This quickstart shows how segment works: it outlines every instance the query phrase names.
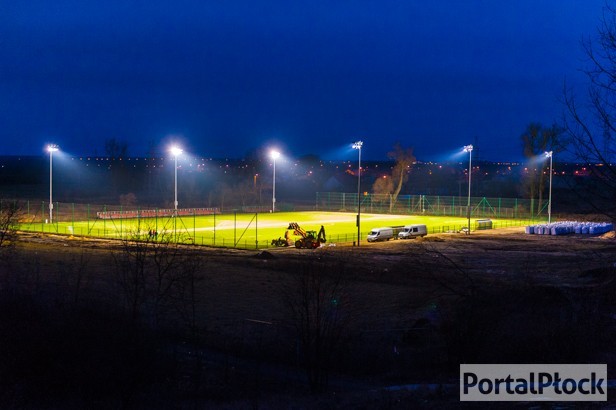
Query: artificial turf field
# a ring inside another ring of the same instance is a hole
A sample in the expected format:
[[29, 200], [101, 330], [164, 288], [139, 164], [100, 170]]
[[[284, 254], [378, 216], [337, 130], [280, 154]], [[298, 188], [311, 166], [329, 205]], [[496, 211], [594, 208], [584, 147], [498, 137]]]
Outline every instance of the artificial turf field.
[[[283, 237], [290, 222], [297, 222], [303, 229], [318, 231], [323, 224], [329, 243], [345, 243], [357, 241], [356, 213], [328, 212], [308, 211], [310, 212], [289, 212], [211, 215], [203, 216], [187, 216], [129, 219], [98, 219], [86, 221], [57, 222], [52, 224], [37, 223], [21, 224], [20, 229], [26, 231], [44, 232], [104, 238], [143, 238], [154, 230], [160, 238], [171, 235], [179, 241], [204, 245], [247, 248], [264, 248], [270, 246], [272, 239]], [[458, 230], [467, 225], [467, 219], [462, 217], [439, 216], [375, 214], [361, 213], [361, 236], [362, 242], [372, 228], [398, 226], [412, 224], [426, 224], [429, 234]], [[522, 225], [524, 221], [501, 220], [493, 219], [494, 227]], [[471, 229], [474, 229], [475, 218], [471, 218]]]

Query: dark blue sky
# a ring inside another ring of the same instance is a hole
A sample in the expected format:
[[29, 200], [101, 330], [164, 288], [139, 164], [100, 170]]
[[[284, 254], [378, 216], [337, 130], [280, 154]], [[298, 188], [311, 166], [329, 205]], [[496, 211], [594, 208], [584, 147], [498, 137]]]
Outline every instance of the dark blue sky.
[[316, 154], [326, 158], [355, 157], [341, 148], [358, 139], [364, 140], [364, 158], [383, 159], [396, 141], [414, 148], [419, 160], [437, 160], [465, 144], [474, 143], [483, 159], [508, 160], [520, 157], [520, 135], [531, 121], [549, 125], [560, 119], [563, 109], [560, 101], [564, 81], [582, 89], [585, 79], [578, 71], [585, 65], [579, 40], [596, 35], [605, 0], [427, 1], [243, 1], [27, 0], [0, 2], [0, 155], [40, 154], [48, 141], [57, 143], [66, 151], [77, 155], [104, 154], [104, 140], [113, 137], [128, 142], [130, 155], [146, 155], [151, 147], [162, 153], [175, 134], [192, 153], [209, 157], [243, 157], [249, 150], [277, 144], [290, 155]]

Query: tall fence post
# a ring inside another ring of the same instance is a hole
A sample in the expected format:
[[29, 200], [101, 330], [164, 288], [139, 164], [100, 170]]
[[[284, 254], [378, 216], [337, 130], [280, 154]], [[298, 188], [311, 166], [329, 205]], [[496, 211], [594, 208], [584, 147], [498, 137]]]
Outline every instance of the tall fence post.
[[[120, 237], [122, 240], [123, 236], [123, 222], [122, 222], [124, 218], [123, 211], [123, 207], [121, 204], [120, 209]], [[139, 235], [139, 231], [137, 234]]]

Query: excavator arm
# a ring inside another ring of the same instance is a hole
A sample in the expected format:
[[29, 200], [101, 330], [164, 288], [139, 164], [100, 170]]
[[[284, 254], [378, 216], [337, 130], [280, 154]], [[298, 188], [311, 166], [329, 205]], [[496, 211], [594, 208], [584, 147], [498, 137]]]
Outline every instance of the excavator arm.
[[324, 243], [326, 242], [326, 238], [325, 229], [323, 225], [321, 225], [321, 227], [318, 233], [317, 237], [317, 241], [320, 243]]
[[291, 222], [288, 227], [287, 229], [292, 230], [290, 229], [294, 230], [294, 234], [303, 238], [306, 238], [307, 236], [306, 231], [299, 226], [300, 225], [294, 222]]

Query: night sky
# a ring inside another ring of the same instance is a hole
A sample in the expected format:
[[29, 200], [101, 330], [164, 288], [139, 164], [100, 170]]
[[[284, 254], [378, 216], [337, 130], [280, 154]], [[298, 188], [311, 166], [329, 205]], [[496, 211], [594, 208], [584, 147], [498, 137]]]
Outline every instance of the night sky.
[[241, 158], [250, 151], [275, 145], [291, 156], [314, 154], [330, 160], [356, 157], [348, 148], [354, 140], [364, 139], [363, 157], [382, 160], [396, 141], [413, 148], [419, 160], [441, 160], [464, 145], [472, 142], [483, 160], [512, 160], [521, 157], [520, 135], [531, 121], [550, 125], [561, 118], [564, 109], [560, 101], [564, 82], [582, 92], [586, 80], [579, 70], [587, 64], [579, 41], [596, 35], [605, 0], [427, 1], [302, 1], [240, 0], [236, 1], [82, 0], [0, 0], [0, 155], [42, 155], [45, 143], [56, 142], [64, 151], [77, 155], [104, 154], [104, 140], [112, 138], [127, 142], [131, 156], [166, 151], [171, 141], [178, 141], [192, 154], [217, 158]]

